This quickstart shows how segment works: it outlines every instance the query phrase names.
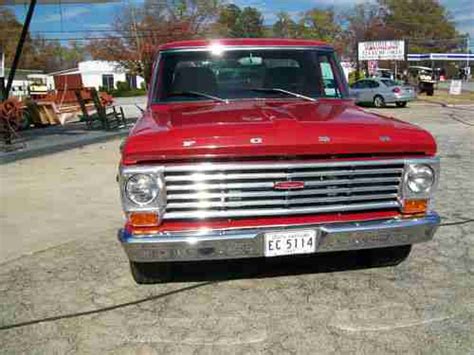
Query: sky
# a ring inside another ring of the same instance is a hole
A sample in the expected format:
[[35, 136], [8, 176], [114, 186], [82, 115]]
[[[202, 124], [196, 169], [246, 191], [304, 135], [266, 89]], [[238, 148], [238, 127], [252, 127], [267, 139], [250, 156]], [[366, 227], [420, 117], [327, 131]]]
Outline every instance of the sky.
[[[144, 0], [122, 0], [117, 2], [93, 4], [62, 4], [38, 5], [31, 24], [31, 32], [50, 38], [59, 38], [65, 41], [68, 38], [81, 38], [93, 31], [95, 36], [104, 36], [111, 28], [110, 24], [120, 12], [121, 8], [129, 3], [137, 3]], [[272, 24], [276, 18], [276, 14], [280, 11], [286, 11], [296, 18], [302, 12], [312, 8], [322, 8], [333, 7], [338, 11], [347, 11], [355, 3], [363, 0], [262, 0], [238, 0], [232, 2], [241, 7], [250, 6], [258, 8], [264, 16], [265, 24]], [[441, 0], [442, 4], [447, 8], [456, 24], [458, 31], [462, 33], [469, 33], [471, 40], [470, 48], [474, 51], [474, 0]], [[18, 18], [23, 21], [27, 9], [27, 5], [10, 6], [15, 12]], [[0, 1], [4, 3], [9, 0]]]

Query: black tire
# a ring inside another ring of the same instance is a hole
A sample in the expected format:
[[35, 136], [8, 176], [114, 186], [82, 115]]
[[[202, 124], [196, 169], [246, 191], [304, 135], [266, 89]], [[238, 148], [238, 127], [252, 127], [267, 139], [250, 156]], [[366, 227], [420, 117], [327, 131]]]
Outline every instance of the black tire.
[[368, 259], [368, 261], [371, 267], [382, 267], [395, 266], [399, 264], [405, 260], [409, 255], [411, 251], [412, 245], [403, 245], [403, 246], [383, 248], [380, 248], [365, 250], [363, 252]]
[[130, 261], [131, 274], [134, 280], [137, 284], [148, 284], [163, 283], [171, 280], [171, 267], [170, 263], [143, 263]]
[[373, 100], [374, 107], [381, 108], [385, 107], [385, 101], [383, 97], [379, 95], [376, 95]]
[[427, 96], [433, 96], [434, 94], [434, 88], [429, 88], [426, 92]]
[[396, 101], [396, 106], [402, 108], [407, 106], [407, 102], [405, 101], [398, 101], [397, 103]]

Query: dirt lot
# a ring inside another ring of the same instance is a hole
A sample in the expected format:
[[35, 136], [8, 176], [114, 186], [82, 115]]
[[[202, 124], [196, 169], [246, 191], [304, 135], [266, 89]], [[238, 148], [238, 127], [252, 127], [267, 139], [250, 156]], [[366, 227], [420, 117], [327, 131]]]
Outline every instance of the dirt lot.
[[147, 354], [170, 353], [188, 354], [229, 353], [415, 353], [472, 354], [474, 350], [474, 223], [448, 225], [474, 217], [474, 107], [451, 108], [415, 103], [404, 109], [382, 109], [382, 113], [411, 121], [429, 129], [437, 137], [442, 163], [442, 178], [435, 203], [444, 223], [432, 242], [415, 246], [410, 258], [398, 267], [373, 269], [363, 268], [356, 254], [338, 254], [332, 257], [299, 259], [294, 261], [214, 263], [177, 269], [176, 282], [162, 285], [135, 286], [129, 273], [127, 260], [114, 236], [122, 220], [115, 181], [119, 140], [1, 166], [0, 205], [0, 353], [86, 353]]

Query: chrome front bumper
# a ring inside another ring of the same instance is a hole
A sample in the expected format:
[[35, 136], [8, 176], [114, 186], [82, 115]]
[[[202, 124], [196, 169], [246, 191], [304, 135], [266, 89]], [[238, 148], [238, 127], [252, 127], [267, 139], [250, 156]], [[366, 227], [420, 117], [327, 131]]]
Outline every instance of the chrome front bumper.
[[411, 219], [394, 219], [359, 222], [275, 227], [267, 227], [247, 229], [217, 230], [211, 230], [187, 232], [178, 232], [148, 235], [132, 235], [120, 229], [118, 236], [130, 260], [137, 262], [154, 262], [208, 260], [264, 257], [264, 233], [283, 230], [314, 229], [320, 231], [319, 243], [316, 249], [316, 253], [337, 251], [367, 249], [413, 244], [431, 240], [440, 222], [440, 217], [433, 212], [424, 217]]

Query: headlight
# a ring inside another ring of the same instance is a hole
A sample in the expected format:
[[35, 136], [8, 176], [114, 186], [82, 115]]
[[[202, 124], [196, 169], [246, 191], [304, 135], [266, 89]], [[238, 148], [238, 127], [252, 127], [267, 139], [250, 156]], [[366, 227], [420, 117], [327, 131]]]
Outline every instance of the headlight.
[[139, 165], [135, 166], [121, 166], [119, 171], [118, 180], [120, 188], [122, 206], [129, 225], [136, 227], [147, 227], [160, 225], [164, 215], [166, 207], [166, 190], [163, 173], [163, 166], [148, 166]]
[[431, 189], [435, 182], [435, 174], [432, 168], [427, 165], [418, 164], [409, 166], [406, 175], [406, 184], [410, 192], [417, 194], [422, 194], [429, 193]]
[[160, 191], [160, 187], [157, 179], [152, 175], [138, 173], [130, 176], [125, 186], [125, 190], [127, 198], [137, 205], [145, 205], [151, 203], [158, 195]]

